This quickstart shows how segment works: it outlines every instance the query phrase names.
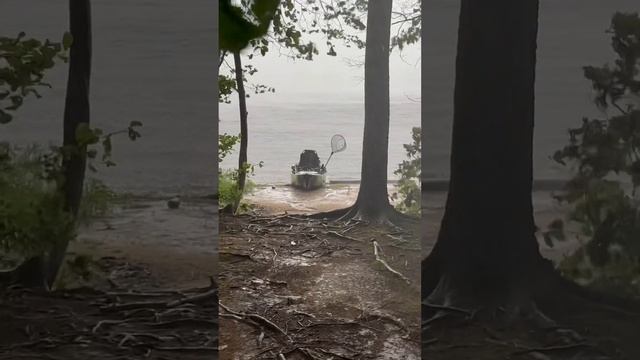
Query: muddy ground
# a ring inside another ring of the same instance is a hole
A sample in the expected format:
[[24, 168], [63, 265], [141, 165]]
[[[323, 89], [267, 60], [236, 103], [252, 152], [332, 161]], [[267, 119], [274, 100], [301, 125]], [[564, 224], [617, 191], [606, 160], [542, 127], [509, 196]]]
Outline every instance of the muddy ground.
[[217, 271], [215, 235], [217, 228], [217, 205], [208, 199], [187, 199], [178, 210], [167, 210], [166, 199], [131, 199], [118, 205], [113, 214], [80, 229], [79, 237], [70, 247], [67, 266], [57, 284], [58, 290], [51, 292], [31, 291], [18, 288], [4, 289], [0, 294], [0, 359], [175, 359], [215, 359], [217, 351], [217, 289], [213, 288], [210, 280]]
[[[640, 306], [622, 308], [616, 304], [604, 302], [600, 303], [558, 296], [557, 300], [543, 304], [547, 316], [556, 322], [555, 326], [545, 327], [529, 322], [522, 322], [514, 325], [477, 319], [457, 309], [446, 309], [440, 313], [444, 318], [431, 318], [423, 323], [424, 358], [436, 360], [500, 360], [504, 359], [541, 360], [631, 360], [640, 359], [640, 348], [636, 339], [640, 331]], [[428, 255], [436, 241], [446, 198], [445, 192], [428, 192], [423, 195], [423, 238], [422, 247], [423, 257]], [[556, 203], [551, 197], [551, 193], [539, 191], [533, 194], [536, 223], [543, 230], [553, 219], [565, 217], [567, 208]], [[568, 227], [569, 236], [566, 241], [549, 248], [540, 238], [540, 250], [543, 256], [557, 263], [581, 245], [575, 229]], [[431, 313], [426, 317], [432, 317], [434, 308]]]
[[[343, 223], [313, 220], [301, 214], [275, 214], [221, 216], [220, 259], [220, 358], [229, 360], [266, 359], [420, 359], [420, 261], [418, 223], [411, 229], [390, 228], [355, 222]], [[374, 252], [374, 242], [378, 250], [378, 260]]]

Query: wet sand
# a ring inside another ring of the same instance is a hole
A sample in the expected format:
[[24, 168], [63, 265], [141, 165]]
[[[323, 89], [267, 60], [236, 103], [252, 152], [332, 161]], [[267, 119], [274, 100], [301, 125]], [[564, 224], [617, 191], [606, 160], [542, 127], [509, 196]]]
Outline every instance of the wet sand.
[[159, 286], [186, 288], [207, 285], [210, 276], [217, 274], [217, 205], [213, 200], [191, 199], [183, 200], [179, 209], [168, 209], [165, 199], [137, 198], [118, 203], [112, 214], [80, 229], [78, 239], [70, 246], [70, 255], [77, 254], [90, 255], [94, 258], [112, 257], [121, 258], [128, 262], [141, 265], [149, 271]]
[[[288, 185], [259, 185], [251, 194], [246, 197], [246, 201], [251, 204], [257, 205], [261, 210], [268, 214], [284, 213], [285, 212], [294, 214], [323, 212], [347, 207], [353, 204], [357, 198], [359, 187], [359, 183], [355, 182], [353, 183], [333, 183], [323, 188], [311, 191], [303, 191]], [[395, 185], [391, 183], [388, 186], [388, 191], [391, 195], [395, 190]]]
[[[217, 231], [217, 204], [211, 200], [197, 199], [184, 199], [179, 209], [169, 210], [165, 199], [157, 198], [128, 198], [115, 204], [113, 213], [79, 229], [78, 238], [71, 244], [67, 258], [68, 262], [58, 278], [55, 291], [49, 292], [35, 290], [5, 289], [0, 294], [0, 316], [3, 320], [3, 328], [0, 332], [0, 359], [64, 359], [77, 360], [91, 358], [110, 360], [121, 359], [191, 359], [196, 360], [217, 358], [218, 331], [217, 322], [217, 291], [211, 287], [210, 276], [216, 275], [217, 265], [216, 235]], [[91, 261], [82, 260], [80, 267], [77, 260], [89, 257]]]
[[[268, 214], [274, 214], [286, 212], [293, 214], [321, 212], [347, 207], [354, 203], [358, 193], [359, 183], [333, 183], [324, 188], [307, 192], [285, 185], [272, 186], [262, 185], [258, 186], [252, 194], [246, 197], [246, 201], [258, 206], [260, 210]], [[422, 257], [428, 256], [436, 241], [446, 201], [446, 192], [437, 187], [434, 191], [423, 192], [422, 207], [423, 220], [422, 233]], [[558, 218], [565, 219], [568, 210], [566, 206], [562, 206], [553, 199], [551, 188], [553, 184], [542, 186], [540, 191], [534, 191], [532, 197], [536, 223], [540, 229], [545, 229], [550, 222]], [[552, 249], [543, 242], [539, 237], [540, 249], [542, 255], [557, 262], [565, 256], [570, 254], [578, 247], [579, 243], [575, 235], [575, 226], [568, 228], [568, 239], [561, 243], [556, 243]], [[395, 184], [389, 184], [388, 189], [389, 195], [395, 191]]]
[[[197, 286], [207, 283], [209, 275], [218, 274], [218, 258], [217, 254], [218, 232], [217, 205], [211, 200], [196, 199], [184, 200], [179, 209], [171, 210], [167, 208], [165, 199], [151, 198], [137, 198], [118, 204], [113, 214], [80, 229], [78, 239], [71, 245], [70, 254], [89, 254], [96, 258], [112, 256], [125, 259], [130, 262], [143, 264], [150, 269], [163, 285], [181, 284], [186, 287]], [[258, 186], [253, 193], [246, 198], [247, 202], [258, 205], [259, 211], [268, 214], [287, 213], [294, 214], [320, 212], [349, 206], [356, 200], [359, 183], [334, 183], [323, 189], [307, 192], [288, 186]], [[427, 256], [435, 243], [444, 209], [446, 191], [432, 191], [423, 193], [422, 255]], [[550, 191], [538, 191], [533, 194], [535, 215], [538, 226], [544, 229], [553, 219], [564, 216], [567, 210], [552, 199]], [[540, 249], [544, 256], [556, 261], [569, 254], [578, 246], [578, 241], [570, 235], [569, 240], [550, 248], [540, 238]], [[389, 193], [393, 193], [395, 185], [389, 184]]]
[[[261, 215], [247, 214], [238, 216], [222, 215], [220, 246], [221, 273], [219, 278], [221, 308], [226, 312], [221, 320], [220, 358], [229, 360], [288, 359], [353, 359], [368, 358], [417, 360], [420, 356], [419, 337], [420, 292], [419, 288], [420, 268], [418, 224], [402, 230], [370, 224], [319, 221], [296, 215]], [[257, 319], [256, 314], [276, 326], [257, 326], [243, 318]], [[380, 259], [384, 261], [393, 271], [381, 264]], [[339, 199], [347, 200], [345, 191]], [[307, 206], [316, 206], [312, 200]], [[238, 318], [234, 314], [245, 314]]]
[[[256, 214], [222, 217], [220, 247], [221, 272], [220, 276], [221, 302], [228, 305], [235, 311], [258, 314], [287, 330], [295, 344], [284, 346], [267, 330], [256, 331], [242, 322], [221, 318], [221, 359], [255, 359], [278, 358], [278, 352], [292, 359], [304, 358], [295, 351], [296, 346], [311, 353], [306, 358], [357, 358], [370, 356], [388, 359], [419, 359], [419, 346], [416, 340], [419, 328], [419, 261], [417, 229], [393, 236], [386, 236], [391, 229], [353, 224], [315, 222], [295, 215], [317, 213], [348, 207], [356, 201], [360, 183], [333, 183], [324, 188], [313, 191], [304, 191], [285, 185], [260, 185], [244, 200], [254, 205]], [[377, 239], [382, 256], [392, 268], [410, 279], [407, 284], [377, 262], [370, 240]], [[389, 194], [394, 192], [395, 184], [389, 184]], [[264, 344], [255, 341], [264, 335]], [[329, 352], [318, 353], [318, 349]]]

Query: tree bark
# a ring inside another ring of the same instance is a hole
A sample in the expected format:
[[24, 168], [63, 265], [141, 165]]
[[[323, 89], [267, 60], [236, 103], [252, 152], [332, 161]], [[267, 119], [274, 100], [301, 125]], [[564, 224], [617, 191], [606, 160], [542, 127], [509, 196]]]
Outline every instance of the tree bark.
[[[240, 144], [238, 164], [238, 188], [241, 194], [245, 190], [246, 176], [247, 150], [248, 144], [248, 116], [246, 100], [246, 96], [243, 77], [241, 56], [239, 52], [234, 52], [235, 73], [238, 97], [239, 102], [240, 122], [241, 133], [240, 134]], [[234, 213], [239, 206], [240, 199], [238, 199], [238, 203], [234, 205]]]
[[377, 219], [385, 216], [391, 207], [388, 196], [387, 187], [389, 123], [390, 114], [389, 81], [390, 33], [391, 24], [392, 0], [370, 1], [368, 5], [365, 57], [365, 114], [363, 144], [361, 176], [361, 183], [357, 199], [354, 207], [362, 218]]
[[490, 0], [484, 1], [462, 0], [457, 51], [451, 167], [451, 178], [445, 212], [436, 247], [430, 256], [423, 264], [423, 283], [425, 294], [442, 300], [453, 297], [471, 299], [476, 303], [502, 304], [529, 297], [535, 279], [534, 269], [541, 258], [535, 234], [532, 200], [532, 161], [534, 118], [534, 94], [539, 0]]
[[[69, 150], [63, 161], [64, 181], [63, 188], [66, 210], [75, 218], [78, 213], [82, 198], [86, 165], [86, 148], [79, 148], [76, 138], [76, 130], [80, 124], [90, 124], [90, 81], [92, 52], [91, 9], [90, 0], [69, 0], [69, 8], [70, 30], [73, 40], [70, 51], [69, 70], [65, 103], [64, 118], [63, 144], [64, 148]], [[51, 286], [56, 278], [65, 256], [68, 244], [67, 240], [60, 240], [55, 243], [49, 255], [49, 262], [47, 278], [47, 283]]]

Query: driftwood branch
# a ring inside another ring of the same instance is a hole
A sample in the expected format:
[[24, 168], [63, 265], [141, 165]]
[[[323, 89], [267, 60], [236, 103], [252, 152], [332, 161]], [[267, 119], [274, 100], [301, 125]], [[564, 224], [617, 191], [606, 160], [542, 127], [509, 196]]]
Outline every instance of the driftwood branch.
[[374, 240], [372, 241], [373, 245], [374, 253], [376, 260], [377, 261], [384, 265], [387, 270], [396, 275], [406, 282], [408, 284], [412, 283], [411, 282], [408, 278], [398, 271], [397, 271], [390, 266], [385, 260], [380, 257], [379, 252], [379, 247], [378, 242]]

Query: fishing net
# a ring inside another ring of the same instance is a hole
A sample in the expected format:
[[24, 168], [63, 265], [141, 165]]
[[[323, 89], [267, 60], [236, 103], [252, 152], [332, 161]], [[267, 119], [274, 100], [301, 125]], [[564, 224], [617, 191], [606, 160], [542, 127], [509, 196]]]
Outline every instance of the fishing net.
[[340, 152], [341, 151], [345, 150], [347, 145], [345, 139], [342, 135], [336, 134], [331, 139], [331, 143], [332, 153]]

